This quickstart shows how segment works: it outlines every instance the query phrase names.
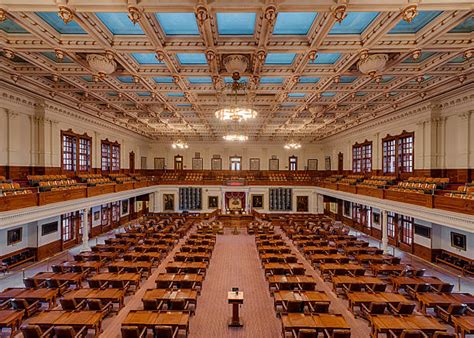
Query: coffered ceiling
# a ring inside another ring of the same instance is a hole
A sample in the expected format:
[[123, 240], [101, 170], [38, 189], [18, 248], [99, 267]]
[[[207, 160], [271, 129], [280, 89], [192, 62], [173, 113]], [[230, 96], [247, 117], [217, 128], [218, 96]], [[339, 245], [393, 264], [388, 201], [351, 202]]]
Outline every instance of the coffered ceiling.
[[[251, 0], [178, 1], [70, 0], [0, 0], [0, 63], [1, 81], [10, 83], [151, 138], [161, 140], [180, 138], [188, 140], [215, 141], [230, 132], [243, 132], [255, 141], [281, 141], [291, 137], [306, 142], [318, 140], [421, 101], [434, 99], [437, 95], [464, 86], [473, 81], [473, 2], [466, 0], [409, 1], [395, 0], [338, 0], [310, 1], [299, 0], [277, 1]], [[247, 83], [246, 99], [258, 113], [257, 119], [239, 123], [221, 122], [213, 114], [225, 101], [228, 90], [225, 84], [233, 81], [222, 62], [225, 57], [234, 54], [244, 55], [250, 60], [241, 80]], [[91, 67], [87, 60], [89, 54], [105, 55], [116, 63], [116, 70], [102, 78]], [[385, 54], [388, 58], [384, 67], [373, 76], [360, 73], [358, 62], [374, 54]], [[410, 23], [406, 21], [413, 14], [417, 14]], [[73, 19], [66, 24], [62, 19]]]

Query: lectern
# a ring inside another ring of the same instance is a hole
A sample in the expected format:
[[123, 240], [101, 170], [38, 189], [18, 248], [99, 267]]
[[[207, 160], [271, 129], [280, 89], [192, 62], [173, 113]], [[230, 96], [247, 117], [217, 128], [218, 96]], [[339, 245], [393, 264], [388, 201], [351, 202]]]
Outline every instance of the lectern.
[[243, 292], [237, 289], [234, 291], [229, 291], [228, 294], [228, 303], [233, 305], [232, 306], [232, 316], [230, 320], [229, 325], [231, 327], [239, 327], [243, 326], [243, 322], [241, 320], [239, 316], [239, 305], [244, 303], [243, 302], [244, 298], [243, 297]]

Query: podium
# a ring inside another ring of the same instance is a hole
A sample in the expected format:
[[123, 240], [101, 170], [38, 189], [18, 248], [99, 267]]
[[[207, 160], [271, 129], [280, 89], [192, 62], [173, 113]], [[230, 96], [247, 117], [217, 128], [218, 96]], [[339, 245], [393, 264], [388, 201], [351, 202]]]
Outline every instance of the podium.
[[241, 303], [242, 305], [244, 300], [242, 291], [229, 291], [228, 294], [228, 303], [233, 305], [232, 306], [232, 316], [229, 322], [228, 326], [231, 327], [241, 327], [243, 326], [243, 322], [241, 320], [239, 316], [239, 306]]

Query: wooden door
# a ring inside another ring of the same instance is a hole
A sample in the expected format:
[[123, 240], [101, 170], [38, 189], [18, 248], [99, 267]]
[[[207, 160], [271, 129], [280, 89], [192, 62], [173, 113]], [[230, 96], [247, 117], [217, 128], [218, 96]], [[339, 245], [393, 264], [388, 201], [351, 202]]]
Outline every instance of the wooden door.
[[341, 152], [339, 152], [338, 157], [338, 174], [342, 174], [343, 172], [343, 153]]
[[130, 151], [129, 158], [129, 171], [130, 173], [134, 173], [135, 171], [135, 155], [133, 151], [131, 153]]

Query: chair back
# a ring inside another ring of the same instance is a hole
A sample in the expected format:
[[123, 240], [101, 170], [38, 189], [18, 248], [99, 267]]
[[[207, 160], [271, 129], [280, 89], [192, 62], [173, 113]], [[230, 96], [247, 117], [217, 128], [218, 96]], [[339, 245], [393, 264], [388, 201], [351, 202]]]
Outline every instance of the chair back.
[[47, 279], [46, 282], [46, 286], [49, 288], [59, 288], [59, 284], [58, 280], [54, 279]]
[[287, 302], [287, 312], [292, 313], [303, 313], [304, 311], [304, 303], [301, 301], [293, 300], [291, 300]]
[[77, 309], [77, 303], [75, 299], [73, 298], [61, 298], [60, 301], [61, 306], [63, 309], [64, 310], [69, 311], [67, 310], [72, 311]]
[[18, 299], [14, 298], [10, 300], [10, 303], [13, 309], [16, 310], [24, 310], [28, 308], [28, 302], [24, 299]]
[[391, 259], [391, 263], [394, 265], [397, 265], [401, 263], [401, 258], [399, 257], [394, 257]]
[[84, 261], [84, 260], [83, 256], [79, 255], [74, 255], [73, 257], [75, 261], [80, 262]]
[[52, 272], [57, 273], [62, 273], [63, 271], [63, 267], [59, 265], [53, 265], [51, 266]]
[[375, 284], [373, 287], [373, 291], [376, 292], [385, 292], [386, 288], [387, 285], [385, 284]]
[[333, 330], [331, 337], [332, 338], [350, 338], [351, 336], [351, 331], [349, 330], [339, 329], [335, 329], [337, 330]]
[[158, 289], [165, 289], [170, 287], [170, 282], [168, 281], [158, 281], [156, 284]]
[[172, 310], [185, 310], [185, 307], [186, 303], [184, 299], [172, 299], [169, 304], [169, 309]]
[[158, 306], [158, 301], [155, 299], [143, 299], [143, 306], [144, 310], [157, 310]]
[[448, 308], [448, 313], [452, 316], [459, 316], [463, 315], [466, 311], [467, 309], [467, 305], [465, 304], [451, 304]]
[[400, 338], [424, 338], [424, 335], [422, 331], [418, 330], [403, 330], [400, 336]]
[[101, 282], [97, 280], [89, 280], [91, 279], [87, 280], [88, 284], [90, 288], [98, 289], [101, 288]]
[[42, 332], [41, 328], [37, 325], [25, 325], [21, 327], [21, 329], [24, 338], [41, 338], [43, 333]]
[[420, 270], [416, 270], [414, 273], [414, 276], [419, 277], [425, 276], [424, 275], [426, 271], [426, 269], [418, 269]]
[[87, 302], [89, 309], [89, 310], [94, 311], [102, 311], [104, 308], [100, 299], [88, 299]]
[[163, 325], [158, 325], [154, 327], [154, 337], [159, 338], [173, 338], [173, 329], [171, 326]]
[[329, 312], [329, 308], [330, 304], [329, 302], [314, 302], [312, 305], [315, 313], [327, 313]]
[[55, 326], [54, 329], [55, 334], [57, 337], [66, 338], [74, 338], [76, 337], [76, 333], [73, 327], [71, 326]]
[[377, 302], [372, 302], [369, 307], [370, 314], [382, 314], [385, 312], [386, 304], [387, 303]]
[[426, 284], [418, 284], [415, 289], [416, 292], [418, 293], [422, 293], [431, 291], [431, 287], [430, 284], [424, 283]]
[[23, 280], [25, 287], [29, 288], [33, 288], [37, 287], [37, 284], [35, 279], [31, 278], [24, 278]]
[[416, 304], [414, 303], [399, 303], [397, 309], [397, 313], [401, 315], [408, 315], [412, 314], [416, 307]]
[[451, 293], [453, 290], [455, 285], [447, 283], [445, 284], [441, 284], [438, 289], [438, 292], [443, 293]]
[[297, 337], [300, 338], [317, 338], [317, 331], [312, 329], [299, 329]]
[[444, 331], [435, 331], [433, 334], [433, 338], [453, 338], [458, 337], [455, 334], [446, 332]]

